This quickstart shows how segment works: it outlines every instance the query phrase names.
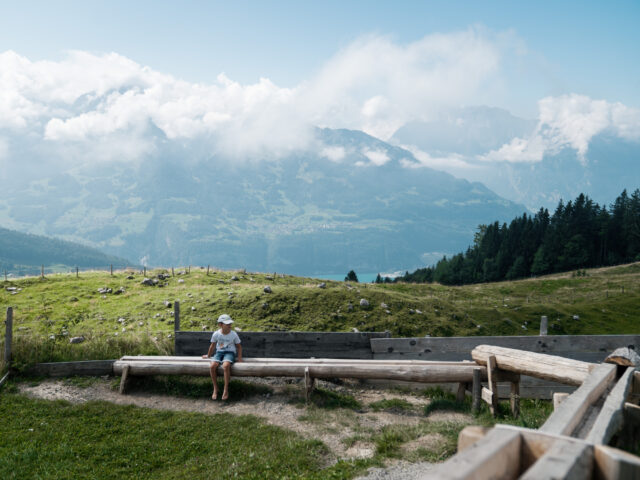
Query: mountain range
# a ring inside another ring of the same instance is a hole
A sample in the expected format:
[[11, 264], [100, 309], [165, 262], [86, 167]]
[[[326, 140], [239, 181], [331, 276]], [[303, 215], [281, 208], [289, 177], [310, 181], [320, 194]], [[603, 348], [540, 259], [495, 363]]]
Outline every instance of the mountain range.
[[411, 269], [437, 261], [443, 254], [467, 248], [478, 224], [499, 220], [505, 221], [525, 212], [525, 207], [500, 197], [480, 183], [457, 179], [450, 174], [419, 166], [411, 153], [358, 131], [317, 129], [315, 147], [280, 158], [254, 158], [239, 162], [213, 156], [195, 156], [193, 146], [170, 145], [136, 164], [94, 164], [62, 171], [40, 179], [10, 184], [0, 199], [0, 222], [12, 228], [77, 241], [146, 265], [201, 265], [303, 274], [330, 274], [352, 269], [363, 272]]

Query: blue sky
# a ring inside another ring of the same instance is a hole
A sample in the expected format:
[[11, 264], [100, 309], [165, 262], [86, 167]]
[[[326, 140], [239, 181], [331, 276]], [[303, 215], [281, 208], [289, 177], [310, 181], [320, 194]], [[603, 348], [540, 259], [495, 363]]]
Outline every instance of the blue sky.
[[511, 32], [528, 54], [524, 64], [511, 66], [513, 111], [523, 114], [535, 114], [535, 101], [544, 96], [577, 93], [637, 107], [640, 103], [640, 1], [491, 2], [349, 1], [304, 2], [300, 1], [101, 1], [24, 1], [4, 3], [0, 8], [0, 51], [12, 50], [33, 61], [63, 59], [66, 50], [80, 50], [98, 53], [115, 52], [154, 69], [193, 82], [212, 82], [220, 72], [241, 83], [252, 83], [265, 76], [281, 87], [292, 87], [310, 78], [327, 60], [361, 36], [371, 34], [387, 36], [400, 45], [413, 42], [433, 33], [450, 33], [478, 25], [495, 33]]

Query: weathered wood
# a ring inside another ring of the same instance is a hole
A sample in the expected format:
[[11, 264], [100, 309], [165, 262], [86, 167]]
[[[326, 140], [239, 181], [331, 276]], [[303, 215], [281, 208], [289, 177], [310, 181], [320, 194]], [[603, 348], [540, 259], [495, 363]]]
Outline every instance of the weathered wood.
[[454, 479], [462, 480], [469, 479], [514, 479], [520, 471], [520, 452], [522, 440], [520, 432], [494, 428], [482, 439], [443, 463], [426, 472], [421, 478], [425, 480], [436, 479], [443, 479], [447, 480]]
[[311, 376], [309, 369], [309, 367], [306, 367], [304, 371], [305, 389], [305, 396], [307, 403], [310, 401], [312, 391], [313, 391], [315, 384], [315, 378]]
[[10, 365], [12, 357], [12, 338], [13, 316], [13, 307], [8, 307], [6, 311], [6, 318], [5, 341], [4, 360], [5, 364]]
[[511, 412], [514, 418], [518, 418], [520, 413], [520, 388], [519, 390], [520, 383], [519, 381], [511, 382], [510, 405]]
[[[283, 358], [261, 357], [247, 357], [243, 355], [243, 362], [262, 363], [303, 363], [308, 365], [315, 364], [352, 364], [375, 365], [416, 365], [420, 366], [433, 365], [467, 366], [470, 368], [479, 367], [483, 372], [485, 369], [479, 366], [474, 362], [467, 361], [463, 362], [443, 361], [405, 360], [373, 360], [330, 358]], [[171, 362], [182, 361], [199, 361], [208, 362], [208, 359], [202, 359], [201, 356], [141, 356], [124, 356], [119, 359], [123, 361], [167, 361]]]
[[593, 446], [579, 443], [558, 441], [553, 447], [548, 449], [546, 453], [533, 464], [520, 478], [520, 480], [530, 480], [549, 479], [553, 478], [569, 480], [582, 480], [591, 478], [593, 467], [594, 451]]
[[627, 347], [621, 347], [612, 352], [605, 360], [606, 363], [612, 363], [623, 366], [640, 366], [640, 355], [637, 354], [635, 350]]
[[622, 427], [624, 406], [630, 390], [634, 371], [634, 367], [627, 367], [627, 369], [608, 396], [594, 424], [586, 438], [587, 441], [596, 444], [608, 444], [611, 439], [618, 431]]
[[594, 478], [597, 480], [640, 480], [640, 458], [623, 451], [610, 447], [602, 445], [596, 445], [594, 449], [595, 467]]
[[609, 364], [599, 364], [593, 371], [579, 388], [571, 395], [565, 399], [562, 403], [549, 417], [539, 430], [542, 432], [561, 435], [570, 435], [581, 421], [588, 408], [604, 393], [611, 382], [615, 379], [616, 371], [616, 366]]
[[[448, 337], [385, 338], [372, 339], [371, 345], [374, 355], [379, 355], [388, 358], [415, 358], [453, 360], [471, 359], [469, 353], [479, 345], [484, 344], [529, 351], [539, 353], [545, 353], [573, 358], [577, 358], [581, 354], [599, 354], [588, 361], [601, 363], [608, 354], [622, 345], [632, 346], [640, 351], [640, 335], [553, 335], [544, 337], [536, 336], [500, 336]], [[447, 354], [460, 355], [453, 358], [442, 357]]]
[[[389, 332], [239, 332], [243, 347], [243, 357], [245, 353], [249, 357], [274, 357], [301, 358], [316, 357], [321, 358], [372, 359], [371, 338], [380, 338], [389, 336]], [[175, 351], [176, 355], [201, 355], [207, 351], [210, 343], [211, 332], [181, 332], [176, 332]]]
[[539, 335], [542, 336], [546, 336], [548, 332], [548, 320], [547, 316], [541, 316], [540, 328]]
[[487, 427], [471, 425], [464, 428], [460, 433], [458, 437], [457, 452], [461, 452], [481, 439], [491, 430], [491, 427]]
[[487, 369], [488, 383], [489, 389], [492, 393], [491, 397], [491, 401], [489, 405], [492, 416], [497, 416], [498, 404], [498, 396], [496, 359], [494, 355], [489, 355], [487, 358], [487, 364], [486, 362]]
[[55, 377], [61, 376], [82, 375], [109, 375], [113, 374], [113, 365], [116, 360], [100, 360], [96, 361], [85, 361], [63, 362], [40, 363], [35, 365], [29, 372], [33, 374]]
[[557, 392], [553, 394], [553, 407], [555, 411], [559, 406], [569, 395], [568, 393], [562, 392]]
[[495, 394], [489, 389], [485, 387], [483, 387], [481, 393], [482, 400], [484, 401], [491, 407], [493, 404]]
[[120, 381], [119, 392], [120, 394], [124, 394], [126, 390], [128, 379], [129, 381], [129, 369], [130, 369], [129, 365], [124, 365], [122, 369], [121, 379]]
[[[275, 363], [262, 364], [249, 362], [241, 362], [232, 365], [231, 372], [232, 376], [281, 376], [304, 377], [305, 368], [309, 368], [310, 375], [316, 378], [363, 378], [397, 380], [403, 380], [427, 383], [453, 383], [471, 381], [473, 377], [473, 367], [440, 365], [420, 366], [393, 366], [379, 365], [375, 366], [338, 364], [332, 365], [279, 364]], [[180, 374], [203, 375], [209, 375], [209, 363], [197, 361], [189, 362], [135, 362], [115, 361], [113, 370], [116, 375], [121, 374], [124, 365], [130, 365], [130, 373], [137, 376], [150, 375], [175, 375]], [[218, 370], [222, 375], [222, 366]]]
[[626, 402], [624, 406], [625, 423], [634, 423], [640, 426], [640, 406], [630, 403]]
[[472, 412], [476, 413], [480, 410], [482, 395], [482, 389], [481, 376], [482, 372], [480, 367], [475, 367], [473, 370], [473, 377], [472, 386], [473, 390], [472, 399]]
[[487, 345], [479, 345], [471, 352], [473, 358], [478, 364], [487, 365], [489, 356], [495, 356], [498, 368], [543, 379], [555, 381], [572, 385], [580, 385], [586, 379], [594, 365], [589, 363], [577, 361], [556, 356]]

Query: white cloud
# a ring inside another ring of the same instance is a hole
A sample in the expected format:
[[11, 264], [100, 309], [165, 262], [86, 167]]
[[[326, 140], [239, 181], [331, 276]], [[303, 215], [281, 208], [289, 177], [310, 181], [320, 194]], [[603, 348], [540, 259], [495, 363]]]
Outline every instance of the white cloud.
[[473, 164], [466, 161], [463, 155], [457, 154], [451, 154], [444, 156], [434, 156], [412, 145], [402, 145], [402, 148], [409, 151], [417, 161], [406, 159], [401, 160], [401, 164], [406, 168], [416, 168], [427, 167], [439, 170], [444, 170], [448, 171], [455, 170], [466, 170], [475, 168]]
[[381, 166], [385, 164], [390, 161], [390, 158], [386, 151], [382, 150], [370, 150], [366, 149], [361, 152], [369, 160], [370, 164], [377, 166]]
[[604, 100], [594, 100], [587, 96], [575, 94], [570, 94], [557, 97], [546, 97], [539, 101], [539, 120], [535, 132], [528, 138], [515, 138], [509, 143], [480, 158], [487, 161], [536, 162], [542, 161], [544, 155], [556, 153], [564, 148], [575, 149], [580, 160], [585, 163], [590, 143], [594, 136], [605, 132], [629, 140], [640, 140], [640, 109], [631, 108], [619, 103], [611, 103]]
[[346, 151], [344, 147], [340, 146], [324, 146], [320, 151], [320, 156], [328, 159], [333, 162], [338, 163], [344, 159], [346, 155]]
[[[99, 55], [78, 51], [69, 52], [63, 61], [32, 61], [10, 50], [0, 54], [0, 130], [8, 130], [12, 135], [35, 134], [48, 141], [51, 149], [79, 142], [89, 149], [98, 143], [129, 138], [121, 144], [132, 146], [138, 141], [150, 143], [152, 129], [157, 128], [170, 140], [205, 139], [216, 152], [236, 156], [282, 155], [307, 146], [312, 140], [312, 126], [359, 129], [383, 139], [389, 138], [397, 128], [410, 120], [422, 118], [440, 108], [463, 103], [472, 99], [498, 70], [502, 46], [491, 33], [476, 28], [461, 32], [430, 35], [404, 46], [382, 36], [366, 36], [352, 43], [329, 60], [313, 78], [293, 88], [281, 88], [266, 78], [248, 86], [237, 83], [222, 74], [211, 84], [190, 83], [153, 70], [115, 53]], [[140, 153], [135, 148], [126, 159]]]

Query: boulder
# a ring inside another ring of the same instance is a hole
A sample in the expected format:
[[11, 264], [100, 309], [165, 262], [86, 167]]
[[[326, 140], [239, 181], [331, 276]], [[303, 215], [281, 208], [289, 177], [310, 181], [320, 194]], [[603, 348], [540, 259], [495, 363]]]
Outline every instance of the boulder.
[[81, 343], [85, 341], [85, 338], [82, 336], [77, 336], [79, 337], [74, 337], [70, 338], [69, 342], [72, 344], [77, 344]]
[[264, 293], [272, 293], [272, 291], [271, 287], [267, 285], [263, 289]]
[[141, 284], [147, 286], [155, 286], [157, 282], [157, 279], [155, 283], [154, 284], [154, 280], [149, 278], [144, 278]]
[[319, 284], [318, 283], [318, 288], [324, 289], [326, 288], [326, 284], [327, 283], [323, 282]]
[[370, 304], [369, 301], [363, 298], [362, 298], [359, 303], [360, 303], [360, 306], [366, 308], [367, 306], [368, 308]]

